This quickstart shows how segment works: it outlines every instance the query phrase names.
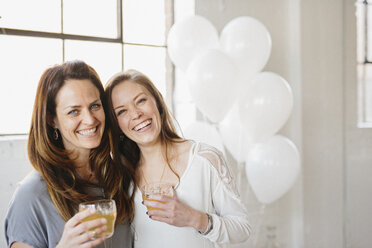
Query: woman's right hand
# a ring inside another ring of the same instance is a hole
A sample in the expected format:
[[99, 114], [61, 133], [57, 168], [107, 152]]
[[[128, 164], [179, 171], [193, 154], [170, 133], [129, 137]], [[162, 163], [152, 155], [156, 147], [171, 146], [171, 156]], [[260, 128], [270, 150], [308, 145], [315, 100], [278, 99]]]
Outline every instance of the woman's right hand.
[[[70, 219], [65, 224], [62, 236], [56, 248], [91, 248], [96, 246], [102, 243], [106, 239], [103, 237], [92, 240], [91, 239], [97, 234], [104, 232], [107, 228], [105, 224], [107, 223], [106, 219], [102, 218], [84, 222], [82, 220], [94, 214], [96, 210], [86, 210], [76, 214]], [[93, 228], [94, 228], [94, 231], [88, 231]]]

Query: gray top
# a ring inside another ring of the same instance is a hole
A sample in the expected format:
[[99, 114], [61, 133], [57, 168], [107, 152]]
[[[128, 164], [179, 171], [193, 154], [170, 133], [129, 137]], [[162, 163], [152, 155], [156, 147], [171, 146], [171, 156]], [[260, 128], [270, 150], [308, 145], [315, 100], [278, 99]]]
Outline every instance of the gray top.
[[[65, 222], [58, 213], [49, 195], [45, 181], [38, 172], [34, 171], [21, 181], [15, 192], [11, 201], [5, 220], [5, 236], [8, 248], [14, 242], [21, 242], [29, 245], [35, 248], [40, 248], [55, 247], [62, 235]], [[133, 239], [129, 225], [121, 223], [116, 226], [115, 231], [113, 236], [105, 241], [106, 246], [102, 244], [96, 247], [102, 248], [107, 247], [123, 248], [132, 247]]]

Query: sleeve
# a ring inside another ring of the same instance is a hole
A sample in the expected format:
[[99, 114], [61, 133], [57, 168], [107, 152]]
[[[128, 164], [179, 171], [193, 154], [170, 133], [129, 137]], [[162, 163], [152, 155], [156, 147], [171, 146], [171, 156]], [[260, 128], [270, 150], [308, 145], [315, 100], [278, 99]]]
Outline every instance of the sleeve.
[[20, 184], [15, 192], [11, 201], [9, 207], [5, 220], [5, 236], [8, 248], [13, 242], [21, 242], [35, 248], [39, 248], [48, 247], [46, 240], [45, 229], [43, 222], [44, 221], [42, 215], [38, 210], [43, 207], [38, 204], [37, 197], [38, 192], [28, 184]]
[[214, 213], [209, 213], [213, 220], [213, 229], [204, 237], [213, 242], [222, 244], [225, 243], [237, 243], [244, 242], [250, 236], [251, 230], [249, 222], [247, 209], [241, 200], [238, 192], [236, 188], [234, 179], [226, 162], [221, 152], [211, 146], [205, 145], [200, 146], [199, 154], [208, 160], [212, 169], [211, 174], [212, 202], [214, 209]]

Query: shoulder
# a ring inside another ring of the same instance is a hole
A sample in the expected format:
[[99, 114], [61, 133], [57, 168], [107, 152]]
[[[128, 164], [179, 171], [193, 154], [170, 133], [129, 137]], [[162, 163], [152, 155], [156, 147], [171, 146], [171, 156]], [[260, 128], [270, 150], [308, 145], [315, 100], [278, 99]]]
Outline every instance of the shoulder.
[[[45, 241], [46, 234], [44, 233], [46, 230], [45, 224], [47, 219], [52, 219], [55, 215], [55, 208], [49, 196], [45, 182], [37, 171], [32, 171], [19, 183], [10, 203], [5, 220], [5, 227], [6, 239], [8, 243], [18, 241], [30, 244], [34, 247], [40, 247]], [[30, 230], [40, 230], [38, 231], [32, 231]]]
[[48, 193], [46, 184], [44, 180], [40, 174], [36, 171], [32, 171], [21, 181], [18, 184], [18, 186], [14, 194], [13, 198], [20, 198], [26, 200], [39, 199], [37, 198], [48, 196]]
[[51, 200], [47, 188], [46, 184], [41, 175], [37, 171], [33, 171], [27, 175], [21, 182], [19, 182], [17, 187], [10, 202], [9, 209], [9, 213], [15, 212], [16, 214], [21, 211], [24, 215], [27, 211], [25, 209], [26, 204], [28, 209], [31, 211], [37, 211], [41, 206], [49, 207]]
[[194, 151], [195, 155], [201, 157], [205, 159], [211, 164], [215, 166], [217, 166], [222, 163], [225, 163], [225, 159], [222, 152], [220, 151], [216, 148], [208, 144], [200, 142], [196, 142], [194, 148], [195, 149]]
[[195, 151], [194, 152], [195, 156], [199, 158], [211, 169], [215, 179], [219, 182], [226, 187], [235, 194], [239, 195], [237, 190], [231, 169], [225, 159], [224, 155], [221, 151], [214, 147], [208, 144], [200, 142], [200, 143], [197, 142], [194, 147]]

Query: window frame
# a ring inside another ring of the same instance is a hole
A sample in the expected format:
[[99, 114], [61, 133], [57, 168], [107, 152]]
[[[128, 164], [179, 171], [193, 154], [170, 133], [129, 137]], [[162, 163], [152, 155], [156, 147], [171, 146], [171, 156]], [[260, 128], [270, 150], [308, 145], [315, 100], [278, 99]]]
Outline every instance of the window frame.
[[[65, 41], [67, 40], [90, 41], [97, 42], [116, 43], [121, 45], [121, 70], [124, 70], [125, 65], [124, 56], [124, 45], [129, 45], [164, 48], [167, 49], [167, 44], [160, 45], [125, 42], [123, 33], [123, 0], [117, 0], [117, 38], [110, 38], [97, 36], [83, 35], [69, 34], [63, 33], [63, 4], [64, 0], [61, 0], [61, 33], [19, 29], [0, 27], [0, 35], [8, 35], [28, 37], [48, 38], [59, 39], [62, 41], [62, 62], [66, 62], [65, 53]], [[165, 69], [166, 73], [165, 78], [166, 96], [164, 96], [166, 102], [171, 111], [173, 109], [173, 95], [175, 76], [175, 71], [174, 66], [169, 57], [166, 53], [166, 62]], [[165, 35], [167, 38], [168, 33], [174, 22], [174, 0], [163, 0], [165, 8]], [[13, 136], [28, 135], [28, 133], [0, 133], [0, 136]]]

